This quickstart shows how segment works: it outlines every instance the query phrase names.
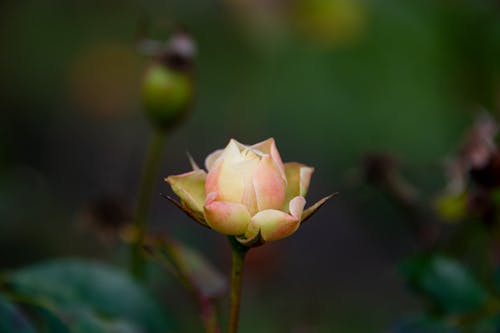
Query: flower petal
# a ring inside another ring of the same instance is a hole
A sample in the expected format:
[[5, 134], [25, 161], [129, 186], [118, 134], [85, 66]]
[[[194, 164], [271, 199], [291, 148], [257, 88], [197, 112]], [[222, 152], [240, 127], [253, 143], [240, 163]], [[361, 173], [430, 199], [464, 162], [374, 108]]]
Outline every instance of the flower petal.
[[275, 142], [274, 138], [269, 138], [265, 140], [255, 144], [250, 147], [251, 149], [260, 151], [261, 152], [265, 154], [271, 154], [272, 146], [274, 145], [275, 148]]
[[290, 209], [291, 214], [287, 214], [278, 210], [270, 209], [258, 213], [251, 219], [246, 232], [242, 237], [238, 237], [238, 241], [244, 245], [249, 246], [256, 246], [260, 245], [266, 241], [275, 240], [286, 237], [295, 232], [300, 224], [300, 219], [307, 200], [300, 196], [293, 198], [290, 202]]
[[306, 202], [305, 198], [301, 196], [297, 196], [290, 201], [289, 206], [289, 210], [291, 215], [300, 220], [301, 220], [302, 215]]
[[203, 206], [206, 198], [205, 191], [205, 183], [207, 175], [204, 171], [200, 169], [179, 175], [170, 176], [164, 180], [169, 183], [172, 189], [180, 199], [185, 206], [196, 213], [203, 213]]
[[259, 163], [255, 170], [253, 177], [253, 185], [254, 185], [258, 209], [260, 211], [267, 209], [282, 209], [285, 203], [286, 180], [282, 176], [277, 166], [271, 158], [270, 156], [264, 156]]
[[256, 198], [255, 191], [253, 187], [252, 177], [259, 163], [259, 159], [253, 159], [249, 160], [245, 160], [235, 163], [226, 162], [225, 160], [218, 164], [208, 175], [205, 190], [207, 194], [213, 192], [218, 193], [218, 200], [230, 202], [247, 204], [252, 213], [257, 210]]
[[225, 148], [221, 155], [221, 158], [227, 161], [234, 162], [238, 162], [242, 160], [243, 156], [241, 155], [241, 151], [245, 149], [246, 147], [234, 139], [231, 139], [227, 146]]
[[328, 196], [321, 199], [311, 206], [304, 210], [302, 214], [301, 223], [303, 223], [308, 219], [322, 206], [332, 197], [338, 193], [334, 193], [334, 194]]
[[294, 162], [284, 163], [287, 182], [286, 197], [287, 202], [296, 196], [306, 196], [309, 186], [311, 177], [315, 169], [299, 163]]
[[235, 163], [243, 161], [238, 144], [236, 140], [231, 139], [229, 143], [217, 159], [210, 165], [210, 169], [207, 178], [205, 193], [208, 195], [208, 193], [214, 192], [218, 193], [219, 200], [235, 202], [239, 202], [243, 192], [243, 187], [242, 183], [239, 179], [237, 172], [235, 172], [231, 166]]
[[217, 150], [208, 155], [205, 160], [205, 166], [208, 172], [210, 172], [213, 168], [221, 156], [224, 150], [222, 149], [218, 149], [220, 150]]
[[216, 201], [217, 193], [211, 193], [207, 196], [207, 200], [204, 207], [205, 217], [209, 226], [216, 231], [228, 235], [240, 235], [244, 234], [247, 228], [251, 217], [245, 205], [238, 203], [220, 201]]
[[206, 180], [205, 189], [205, 194], [211, 193], [218, 192], [218, 182], [222, 168], [221, 165], [223, 163], [217, 163], [208, 173]]
[[264, 241], [272, 241], [281, 239], [287, 237], [296, 231], [300, 224], [299, 219], [282, 211], [271, 209], [258, 212], [251, 220], [245, 233], [245, 239], [252, 239], [260, 233], [260, 235]]
[[270, 138], [266, 140], [251, 146], [250, 148], [256, 150], [258, 150], [266, 154], [270, 155], [281, 171], [284, 174], [285, 169], [280, 155], [278, 150], [276, 146], [274, 138]]

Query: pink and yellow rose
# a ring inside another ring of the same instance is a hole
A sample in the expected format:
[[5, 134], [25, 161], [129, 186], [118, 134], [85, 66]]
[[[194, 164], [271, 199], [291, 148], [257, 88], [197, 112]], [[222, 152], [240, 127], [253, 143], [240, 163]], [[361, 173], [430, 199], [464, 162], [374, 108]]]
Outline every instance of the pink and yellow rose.
[[179, 175], [169, 176], [166, 180], [181, 200], [177, 205], [198, 222], [220, 233], [235, 236], [240, 243], [251, 246], [288, 237], [298, 229], [300, 225], [332, 196], [325, 197], [305, 210], [306, 202], [305, 198], [314, 168], [298, 163], [283, 163], [276, 147], [274, 139], [271, 138], [262, 142], [249, 146], [232, 139], [225, 149], [213, 152], [205, 160], [206, 171], [193, 164], [193, 171]]

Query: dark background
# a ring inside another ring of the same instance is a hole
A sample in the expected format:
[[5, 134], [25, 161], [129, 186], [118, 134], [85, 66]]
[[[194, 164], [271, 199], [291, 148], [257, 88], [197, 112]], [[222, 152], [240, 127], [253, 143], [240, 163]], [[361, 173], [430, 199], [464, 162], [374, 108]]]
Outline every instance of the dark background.
[[[149, 59], [136, 51], [136, 43], [143, 34], [159, 39], [167, 38], [175, 24], [183, 24], [197, 42], [197, 98], [189, 119], [169, 136], [153, 207], [153, 230], [169, 233], [203, 251], [219, 268], [228, 270], [229, 258], [224, 237], [195, 225], [158, 194], [171, 192], [161, 178], [188, 171], [187, 150], [201, 164], [208, 153], [224, 146], [231, 137], [251, 144], [274, 136], [284, 161], [299, 161], [316, 167], [308, 197], [310, 203], [331, 192], [341, 192], [291, 238], [258, 249], [250, 253], [242, 309], [242, 332], [381, 332], [401, 316], [418, 308], [417, 300], [406, 290], [397, 270], [398, 263], [416, 248], [405, 222], [406, 215], [382, 193], [366, 185], [360, 175], [360, 159], [371, 151], [392, 152], [401, 162], [405, 175], [420, 186], [422, 196], [430, 201], [444, 183], [442, 162], [455, 151], [465, 130], [480, 110], [500, 111], [500, 6], [494, 0], [388, 0], [354, 1], [349, 0], [101, 1], [5, 1], [0, 6], [0, 269], [10, 269], [49, 258], [88, 257], [124, 265], [126, 252], [118, 242], [103, 242], [83, 220], [90, 207], [103, 198], [114, 198], [133, 208], [146, 145], [151, 129], [142, 112], [139, 96], [141, 77]], [[183, 303], [171, 280], [167, 278], [165, 294], [174, 314], [188, 325], [192, 309]]]

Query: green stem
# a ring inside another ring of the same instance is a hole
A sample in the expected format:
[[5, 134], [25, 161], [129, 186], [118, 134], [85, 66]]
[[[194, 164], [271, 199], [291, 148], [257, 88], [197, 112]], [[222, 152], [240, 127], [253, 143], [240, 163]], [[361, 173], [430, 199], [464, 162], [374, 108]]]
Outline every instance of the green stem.
[[213, 299], [208, 299], [200, 298], [201, 317], [206, 333], [221, 333], [218, 322], [216, 306]]
[[131, 246], [130, 271], [133, 276], [138, 280], [144, 280], [146, 274], [144, 257], [142, 253], [142, 246], [148, 225], [147, 221], [149, 216], [152, 198], [155, 182], [161, 163], [162, 152], [166, 142], [166, 137], [165, 133], [158, 130], [155, 130], [151, 137], [147, 151], [141, 177], [138, 202], [134, 219], [136, 235], [135, 239]]
[[229, 237], [229, 241], [231, 245], [232, 253], [232, 263], [231, 280], [230, 303], [230, 308], [227, 333], [237, 333], [238, 328], [240, 307], [241, 299], [241, 295], [242, 277], [244, 265], [244, 259], [247, 252], [250, 248], [245, 247], [236, 241], [235, 237]]
[[177, 275], [177, 277], [184, 286], [188, 292], [190, 292], [199, 305], [201, 315], [200, 316], [206, 333], [221, 333], [218, 322], [216, 305], [215, 304], [215, 300], [205, 295], [201, 289], [197, 285], [191, 276], [189, 265], [180, 254], [175, 244], [171, 242], [166, 241], [163, 245], [166, 251], [168, 263], [172, 264], [173, 268]]

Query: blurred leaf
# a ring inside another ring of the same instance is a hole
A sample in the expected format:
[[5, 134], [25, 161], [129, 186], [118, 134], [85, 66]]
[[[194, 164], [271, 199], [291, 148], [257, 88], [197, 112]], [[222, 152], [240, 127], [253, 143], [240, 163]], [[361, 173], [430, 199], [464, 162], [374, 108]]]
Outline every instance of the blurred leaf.
[[202, 296], [208, 298], [216, 298], [223, 294], [227, 288], [227, 282], [223, 274], [222, 274], [197, 251], [179, 242], [167, 241], [164, 240], [158, 243], [151, 254], [170, 270], [177, 274], [182, 281], [188, 288], [193, 289]]
[[[99, 316], [85, 308], [68, 309], [64, 314], [66, 323], [69, 328], [71, 333], [85, 333], [89, 332], [96, 333], [141, 333], [142, 330], [125, 320], [119, 319], [112, 319], [99, 317]], [[64, 330], [56, 332], [65, 332]], [[48, 331], [52, 333], [54, 331]]]
[[478, 321], [464, 328], [465, 333], [466, 332], [481, 333], [486, 333], [499, 332], [500, 328], [500, 314], [495, 315], [497, 316], [487, 316], [478, 320]]
[[449, 326], [445, 323], [434, 319], [428, 318], [422, 317], [424, 318], [411, 318], [405, 319], [396, 324], [394, 328], [389, 333], [458, 333], [457, 330]]
[[36, 332], [29, 321], [22, 312], [18, 309], [16, 305], [11, 302], [0, 295], [0, 332], [5, 333], [34, 333]]
[[[14, 292], [21, 296], [50, 304], [60, 311], [64, 316], [64, 321], [70, 320], [72, 330], [81, 328], [81, 332], [94, 332], [100, 329], [104, 332], [126, 332], [135, 331], [129, 328], [135, 326], [149, 332], [165, 332], [171, 329], [171, 322], [155, 301], [138, 285], [127, 275], [114, 268], [99, 263], [80, 260], [71, 260], [67, 259], [43, 263], [22, 269], [9, 275], [8, 280]], [[94, 318], [107, 318], [107, 325]], [[128, 329], [116, 330], [114, 324]], [[125, 321], [129, 322], [125, 325]], [[92, 325], [93, 329], [89, 329]]]
[[33, 306], [31, 310], [32, 310], [33, 314], [37, 319], [38, 325], [40, 332], [61, 333], [73, 333], [70, 329], [69, 324], [64, 322], [60, 314], [56, 313], [56, 311], [51, 309], [39, 306]]
[[453, 259], [437, 255], [435, 256], [417, 256], [402, 264], [402, 270], [412, 288], [431, 300], [440, 310], [450, 313], [458, 313], [476, 310], [483, 306], [487, 300], [488, 294], [479, 283], [466, 269], [462, 264]]
[[41, 328], [41, 332], [54, 333], [85, 333], [89, 332], [96, 333], [142, 333], [143, 331], [125, 320], [119, 319], [114, 319], [102, 317], [85, 307], [80, 307], [59, 309], [55, 312], [53, 312], [41, 307], [37, 307], [36, 314]]
[[[80, 306], [56, 309], [51, 306], [33, 301], [28, 298], [18, 298], [19, 301], [27, 311], [32, 322], [37, 326], [37, 332], [48, 333], [85, 333], [89, 332], [96, 333], [141, 333], [144, 332], [132, 324], [120, 319], [113, 319], [100, 316], [88, 308]], [[23, 333], [36, 332], [32, 330], [24, 331], [19, 327], [11, 325], [7, 327], [2, 327], [2, 323], [0, 320], [0, 332], [4, 333]], [[0, 319], [5, 317], [0, 316]]]

